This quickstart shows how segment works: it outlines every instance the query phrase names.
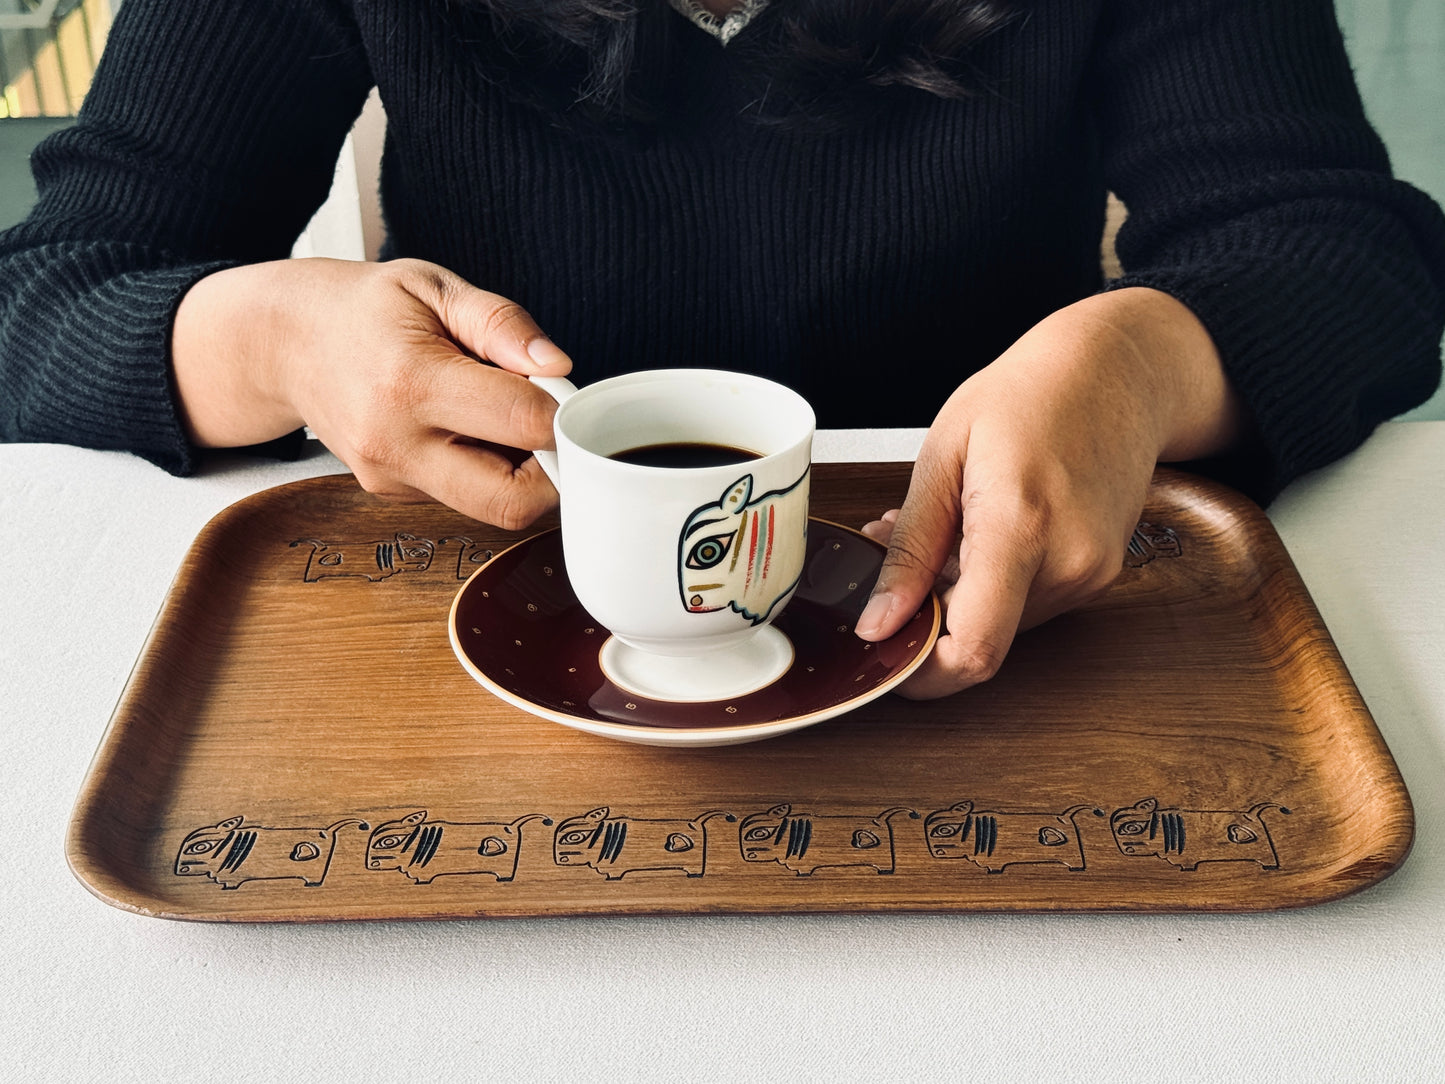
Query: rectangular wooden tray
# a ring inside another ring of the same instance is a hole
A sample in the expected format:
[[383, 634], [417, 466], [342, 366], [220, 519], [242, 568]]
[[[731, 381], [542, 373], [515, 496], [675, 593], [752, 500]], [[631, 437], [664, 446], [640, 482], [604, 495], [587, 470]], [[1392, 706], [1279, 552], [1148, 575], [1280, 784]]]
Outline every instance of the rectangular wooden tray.
[[[761, 744], [687, 751], [620, 744], [535, 718], [496, 699], [463, 672], [447, 642], [448, 605], [473, 568], [514, 539], [435, 505], [386, 503], [363, 493], [349, 476], [313, 479], [258, 494], [221, 513], [194, 542], [104, 737], [74, 811], [66, 847], [72, 870], [91, 891], [113, 905], [154, 916], [225, 921], [294, 921], [625, 913], [959, 910], [1267, 910], [1329, 901], [1385, 878], [1406, 858], [1413, 835], [1413, 809], [1399, 773], [1281, 543], [1261, 511], [1233, 492], [1189, 476], [1160, 471], [1119, 581], [1092, 605], [1021, 636], [996, 679], [944, 701], [912, 702], [891, 695], [837, 719]], [[907, 464], [817, 466], [813, 514], [857, 526], [902, 500]], [[559, 864], [554, 847], [580, 831], [594, 844], [582, 864]], [[426, 853], [422, 863], [377, 860], [386, 835]]]

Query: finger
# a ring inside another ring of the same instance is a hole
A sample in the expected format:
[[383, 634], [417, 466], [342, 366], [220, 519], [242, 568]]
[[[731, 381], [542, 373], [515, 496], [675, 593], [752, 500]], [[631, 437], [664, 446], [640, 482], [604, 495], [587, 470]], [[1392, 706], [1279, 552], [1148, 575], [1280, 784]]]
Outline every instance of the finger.
[[461, 343], [480, 357], [509, 370], [527, 375], [542, 372], [551, 376], [561, 376], [570, 371], [572, 364], [567, 354], [550, 339], [520, 305], [498, 295], [467, 286], [448, 295], [447, 302], [440, 315]]
[[915, 468], [908, 495], [893, 521], [886, 555], [870, 598], [854, 629], [864, 640], [879, 641], [891, 636], [903, 626], [931, 590], [954, 545], [960, 514], [960, 480], [931, 467], [921, 456]]
[[427, 385], [413, 413], [419, 423], [434, 429], [481, 441], [522, 449], [551, 448], [553, 441], [553, 420], [558, 402], [520, 374], [478, 364], [463, 356], [454, 354], [433, 365], [420, 367]]
[[952, 591], [958, 580], [960, 573], [960, 561], [956, 549], [948, 558], [941, 569], [935, 582], [935, 591]]
[[872, 521], [859, 528], [860, 533], [872, 540], [886, 547], [892, 532], [891, 525], [880, 521]]
[[948, 695], [993, 677], [1000, 668], [1017, 632], [1028, 597], [1043, 560], [1043, 549], [1012, 529], [987, 522], [970, 526], [961, 550], [959, 578], [950, 595], [946, 615], [946, 632], [937, 641], [934, 651], [900, 690], [906, 697], [929, 698]]
[[405, 481], [415, 488], [422, 489], [433, 498], [474, 519], [509, 530], [521, 530], [555, 506], [558, 498], [555, 490], [534, 457], [516, 467], [504, 456], [476, 444], [439, 439], [426, 442], [415, 452], [414, 469]]
[[474, 287], [458, 276], [429, 264], [406, 268], [408, 287], [437, 314], [458, 343], [477, 357], [522, 375], [542, 373], [551, 376], [565, 375], [573, 367], [569, 356], [546, 335], [522, 306], [507, 298]]
[[886, 547], [892, 534], [893, 525], [896, 521], [898, 510], [894, 509], [884, 513], [878, 520], [870, 521], [859, 528], [860, 533]]
[[1131, 517], [1127, 535], [1122, 531], [1111, 537], [1101, 525], [1080, 524], [1071, 529], [1057, 528], [1049, 553], [1039, 572], [1020, 620], [1020, 629], [1028, 629], [1084, 604], [1106, 590], [1122, 572], [1128, 537], [1138, 519], [1137, 515]]
[[[953, 551], [945, 561], [935, 580], [934, 589], [945, 605], [959, 576], [959, 563], [957, 552]], [[864, 536], [886, 547], [889, 543], [897, 516], [899, 510], [895, 509], [884, 514], [880, 519], [864, 524], [859, 530]], [[1024, 619], [1024, 627], [1028, 627], [1030, 610], [1026, 609]], [[1034, 601], [1031, 594], [1030, 607]]]

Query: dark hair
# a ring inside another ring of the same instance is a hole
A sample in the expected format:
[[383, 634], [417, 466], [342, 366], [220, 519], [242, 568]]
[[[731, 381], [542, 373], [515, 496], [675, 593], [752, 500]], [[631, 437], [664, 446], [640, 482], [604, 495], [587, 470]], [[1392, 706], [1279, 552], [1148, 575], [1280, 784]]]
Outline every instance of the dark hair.
[[[753, 92], [744, 111], [762, 123], [826, 122], [857, 115], [890, 94], [912, 89], [943, 98], [964, 98], [980, 89], [967, 57], [971, 47], [1016, 17], [1020, 0], [771, 0], [770, 6], [726, 47]], [[513, 96], [556, 113], [617, 122], [657, 122], [667, 120], [669, 96], [663, 92], [677, 72], [678, 34], [699, 34], [663, 0], [443, 0], [487, 79], [505, 87]]]

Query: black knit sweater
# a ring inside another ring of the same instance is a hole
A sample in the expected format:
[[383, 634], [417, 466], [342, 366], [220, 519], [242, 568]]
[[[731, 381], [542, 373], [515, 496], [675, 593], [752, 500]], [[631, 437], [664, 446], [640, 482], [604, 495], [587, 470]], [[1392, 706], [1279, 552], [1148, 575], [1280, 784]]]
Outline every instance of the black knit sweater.
[[[1233, 479], [1259, 498], [1359, 444], [1379, 421], [1426, 399], [1437, 383], [1445, 296], [1445, 219], [1424, 195], [1390, 178], [1385, 152], [1364, 118], [1328, 0], [1031, 0], [1027, 16], [982, 42], [969, 59], [979, 92], [958, 102], [900, 89], [851, 124], [764, 126], [744, 115], [757, 85], [729, 49], [699, 31], [677, 36], [684, 55], [672, 124], [592, 132], [520, 104], [498, 89], [451, 29], [441, 0], [126, 0], [77, 125], [49, 139], [33, 156], [40, 201], [28, 221], [0, 237], [0, 437], [130, 449], [177, 473], [195, 465], [176, 413], [168, 366], [170, 325], [181, 296], [200, 276], [238, 263], [283, 257], [327, 192], [340, 143], [374, 83], [390, 118], [381, 185], [391, 254], [430, 259], [522, 304], [576, 361], [578, 382], [644, 366], [699, 365], [760, 371], [801, 389], [826, 427], [927, 425], [953, 388], [1049, 311], [1103, 288], [1097, 252], [1106, 190], [1117, 191], [1131, 212], [1118, 244], [1127, 284], [1171, 292], [1202, 318], [1253, 415], [1263, 446]], [[744, 36], [787, 6], [775, 0]]]

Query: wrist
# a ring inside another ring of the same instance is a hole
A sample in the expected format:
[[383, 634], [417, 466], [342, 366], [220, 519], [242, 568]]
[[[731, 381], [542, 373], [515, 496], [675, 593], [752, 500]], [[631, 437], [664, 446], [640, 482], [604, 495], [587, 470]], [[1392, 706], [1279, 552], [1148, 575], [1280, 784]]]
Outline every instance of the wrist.
[[1186, 305], [1165, 292], [1143, 287], [1131, 287], [1089, 297], [1077, 305], [1087, 309], [1089, 317], [1106, 327], [1114, 341], [1112, 364], [1124, 364], [1130, 385], [1138, 389], [1143, 412], [1152, 418], [1157, 442], [1157, 459], [1164, 463], [1217, 456], [1236, 446], [1245, 430], [1245, 408], [1231, 383], [1210, 333]]
[[171, 364], [181, 419], [192, 442], [204, 447], [234, 447], [263, 443], [286, 435], [304, 424], [286, 390], [287, 353], [297, 348], [297, 306], [305, 304], [293, 280], [303, 269], [291, 266], [305, 261], [280, 261], [228, 268], [199, 280], [181, 300], [172, 327]]

